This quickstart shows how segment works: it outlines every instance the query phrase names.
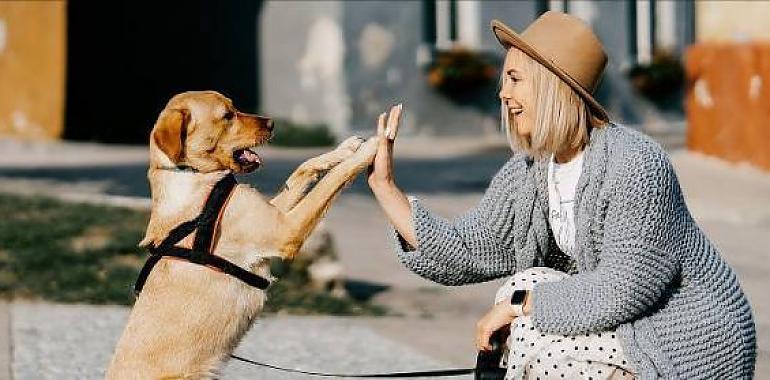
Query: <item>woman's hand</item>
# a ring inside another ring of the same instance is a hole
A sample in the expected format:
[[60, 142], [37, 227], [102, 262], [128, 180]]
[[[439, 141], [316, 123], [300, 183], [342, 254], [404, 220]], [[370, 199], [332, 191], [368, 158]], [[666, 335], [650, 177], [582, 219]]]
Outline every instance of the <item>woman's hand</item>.
[[417, 248], [417, 240], [414, 230], [411, 214], [411, 206], [407, 198], [396, 186], [393, 171], [393, 145], [397, 134], [402, 107], [400, 104], [391, 108], [389, 114], [384, 113], [379, 116], [377, 126], [377, 135], [379, 139], [378, 151], [369, 170], [368, 183], [378, 202], [391, 223], [406, 242], [413, 248]]
[[516, 316], [514, 308], [509, 302], [503, 301], [495, 305], [476, 325], [476, 347], [478, 351], [488, 351], [493, 349], [490, 343], [490, 338], [494, 333], [502, 328], [508, 328]]
[[394, 142], [398, 129], [402, 106], [400, 104], [392, 107], [389, 113], [383, 113], [379, 115], [377, 126], [377, 136], [380, 138], [377, 152], [368, 176], [368, 182], [373, 191], [379, 189], [390, 186], [395, 184], [393, 173], [392, 155]]

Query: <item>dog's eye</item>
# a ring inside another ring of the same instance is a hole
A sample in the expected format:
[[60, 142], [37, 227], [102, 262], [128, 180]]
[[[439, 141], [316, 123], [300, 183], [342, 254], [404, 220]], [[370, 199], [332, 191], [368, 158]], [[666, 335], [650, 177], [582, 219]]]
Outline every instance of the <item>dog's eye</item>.
[[223, 117], [224, 120], [231, 120], [235, 117], [235, 113], [233, 111], [229, 111], [225, 113]]

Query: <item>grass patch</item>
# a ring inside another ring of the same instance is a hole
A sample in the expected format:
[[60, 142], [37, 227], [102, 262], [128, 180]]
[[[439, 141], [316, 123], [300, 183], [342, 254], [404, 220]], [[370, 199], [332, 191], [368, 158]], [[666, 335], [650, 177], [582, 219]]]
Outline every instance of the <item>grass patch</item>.
[[336, 139], [327, 126], [323, 124], [300, 125], [286, 120], [275, 120], [275, 125], [274, 134], [270, 141], [270, 145], [293, 147], [323, 147], [332, 146], [336, 143]]
[[[57, 302], [129, 305], [133, 303], [132, 287], [147, 254], [135, 245], [142, 237], [149, 216], [147, 212], [122, 208], [68, 203], [42, 197], [25, 197], [0, 194], [0, 259], [0, 295], [5, 297], [36, 298]], [[281, 279], [270, 289], [266, 311], [284, 311], [297, 314], [370, 315], [383, 315], [386, 311], [380, 307], [349, 298], [337, 298], [325, 293], [310, 290], [305, 264], [282, 264]]]

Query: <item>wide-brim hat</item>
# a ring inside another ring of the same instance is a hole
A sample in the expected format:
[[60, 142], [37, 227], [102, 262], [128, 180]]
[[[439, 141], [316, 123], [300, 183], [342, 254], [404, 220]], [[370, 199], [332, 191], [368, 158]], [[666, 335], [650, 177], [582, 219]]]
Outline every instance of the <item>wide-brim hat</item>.
[[491, 25], [492, 32], [504, 48], [515, 47], [546, 67], [564, 81], [586, 101], [595, 116], [605, 121], [609, 120], [607, 112], [592, 95], [597, 88], [607, 62], [607, 56], [600, 41], [588, 25], [576, 17], [558, 12], [548, 11], [531, 23], [520, 35], [499, 20], [492, 20]]

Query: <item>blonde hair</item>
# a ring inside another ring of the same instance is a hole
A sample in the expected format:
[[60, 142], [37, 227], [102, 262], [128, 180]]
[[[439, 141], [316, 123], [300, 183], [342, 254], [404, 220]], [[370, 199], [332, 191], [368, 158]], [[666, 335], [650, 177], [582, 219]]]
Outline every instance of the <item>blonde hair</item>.
[[[516, 68], [527, 73], [531, 83], [532, 99], [535, 107], [533, 123], [530, 135], [526, 136], [519, 135], [515, 126], [509, 118], [510, 114], [503, 101], [501, 104], [501, 127], [505, 130], [512, 149], [523, 151], [533, 157], [540, 158], [546, 155], [572, 149], [582, 149], [588, 142], [591, 128], [603, 126], [604, 122], [591, 114], [590, 106], [569, 85], [548, 69], [517, 49], [512, 48], [515, 54], [514, 59]], [[501, 84], [505, 77], [503, 72]]]

